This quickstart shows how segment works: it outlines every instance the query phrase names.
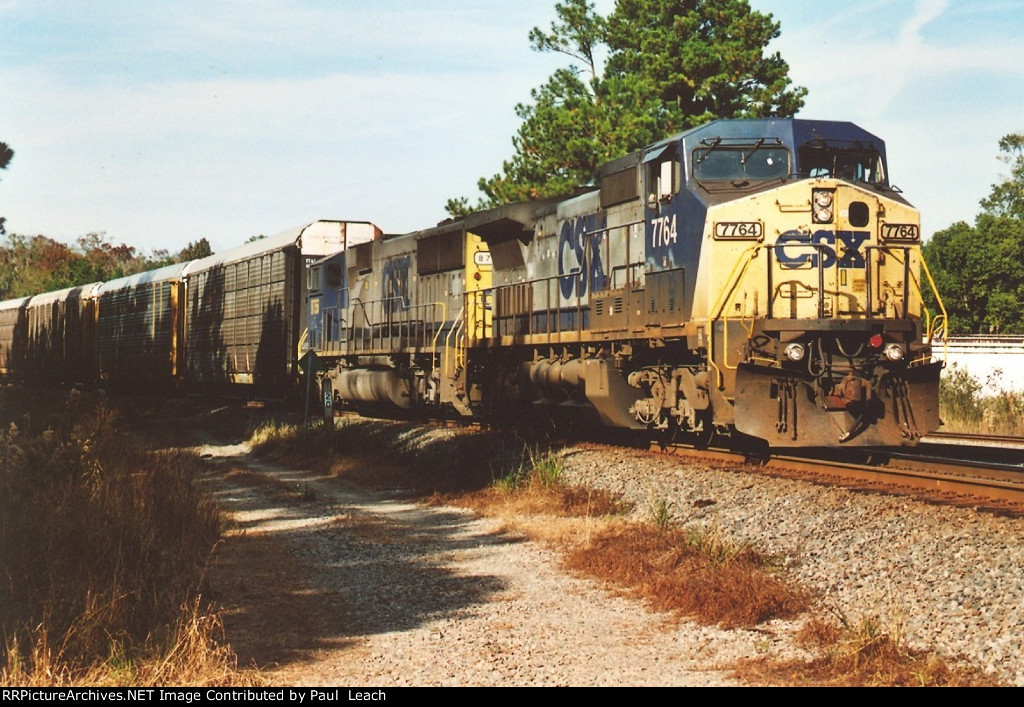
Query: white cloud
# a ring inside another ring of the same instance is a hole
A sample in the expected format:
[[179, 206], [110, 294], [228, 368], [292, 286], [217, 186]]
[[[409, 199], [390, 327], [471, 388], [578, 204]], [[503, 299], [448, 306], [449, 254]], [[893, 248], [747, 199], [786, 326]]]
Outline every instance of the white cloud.
[[[495, 168], [510, 150], [508, 139], [517, 125], [511, 106], [529, 91], [529, 78], [512, 73], [353, 76], [340, 74], [304, 79], [217, 79], [131, 86], [110, 83], [98, 88], [75, 87], [36, 72], [0, 75], [11, 100], [3, 135], [18, 151], [17, 172], [4, 183], [5, 211], [11, 231], [41, 231], [55, 237], [72, 238], [88, 230], [106, 230], [116, 239], [150, 247], [176, 247], [205, 234], [225, 248], [259, 232], [273, 232], [323, 216], [376, 220], [389, 231], [423, 228], [442, 218], [445, 198], [472, 193], [477, 178]], [[209, 234], [227, 222], [229, 233]]]
[[[391, 231], [419, 229], [442, 217], [445, 198], [473, 194], [477, 177], [494, 173], [511, 153], [510, 139], [519, 123], [512, 111], [563, 59], [529, 52], [526, 36], [531, 25], [546, 27], [553, 17], [553, 0], [527, 0], [498, 4], [427, 0], [371, 4], [349, 0], [326, 3], [239, 2], [117, 3], [0, 0], [0, 17], [29, 23], [34, 32], [16, 33], [0, 51], [0, 135], [18, 154], [0, 184], [1, 212], [12, 229], [71, 239], [89, 230], [107, 230], [113, 238], [148, 247], [178, 247], [203, 235], [225, 248], [257, 233], [271, 233], [320, 217], [370, 218]], [[998, 177], [996, 140], [1021, 126], [1024, 47], [1007, 20], [1021, 15], [1021, 3], [873, 2], [823, 5], [815, 0], [788, 0], [784, 5], [755, 0], [754, 6], [783, 20], [782, 35], [773, 45], [789, 63], [794, 81], [810, 89], [804, 117], [852, 120], [888, 140], [893, 178], [922, 210], [928, 227], [974, 216], [978, 200]]]
[[[925, 44], [921, 34], [922, 28], [930, 22], [938, 18], [948, 5], [948, 0], [918, 0], [913, 15], [900, 26], [900, 30], [893, 46], [876, 45], [875, 50], [871, 56], [874, 61], [866, 65], [886, 78], [876, 84], [871, 104], [873, 117], [877, 117], [885, 113], [901, 93], [909, 81], [926, 66], [922, 61], [925, 54], [932, 54], [936, 52], [925, 52]], [[888, 71], [881, 72], [884, 66]]]

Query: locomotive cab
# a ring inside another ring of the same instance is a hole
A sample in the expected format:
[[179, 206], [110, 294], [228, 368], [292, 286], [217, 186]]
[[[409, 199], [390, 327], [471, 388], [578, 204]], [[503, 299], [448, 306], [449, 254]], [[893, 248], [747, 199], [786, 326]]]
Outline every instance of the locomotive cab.
[[[939, 425], [937, 395], [941, 363], [932, 359], [930, 341], [944, 324], [944, 315], [927, 312], [921, 299], [928, 272], [921, 259], [919, 214], [886, 180], [884, 143], [850, 124], [793, 121], [793, 143], [783, 140], [769, 160], [790, 160], [790, 172], [769, 189], [748, 195], [740, 193], [708, 207], [705, 237], [714, 244], [710, 272], [723, 273], [706, 302], [711, 340], [709, 361], [721, 385], [732, 390], [736, 429], [779, 446], [821, 446], [839, 444], [912, 444]], [[693, 152], [695, 179], [708, 195], [730, 177], [712, 180], [698, 162], [709, 153], [699, 148]], [[749, 162], [769, 141], [760, 139], [749, 145], [749, 157], [743, 144], [717, 151], [731, 153], [732, 161]], [[739, 193], [754, 186], [753, 182], [734, 178], [727, 183]]]

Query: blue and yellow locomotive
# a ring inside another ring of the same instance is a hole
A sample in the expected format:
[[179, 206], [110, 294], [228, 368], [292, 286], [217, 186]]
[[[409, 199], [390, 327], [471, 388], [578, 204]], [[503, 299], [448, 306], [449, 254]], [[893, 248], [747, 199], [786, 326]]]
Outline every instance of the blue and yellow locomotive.
[[309, 270], [306, 347], [322, 360], [321, 389], [325, 403], [384, 403], [407, 409], [437, 406], [469, 416], [538, 409], [590, 418], [611, 426], [709, 433], [734, 430], [782, 446], [911, 444], [938, 426], [938, 380], [942, 363], [932, 358], [931, 340], [944, 326], [945, 316], [925, 309], [921, 290], [931, 284], [921, 257], [919, 214], [889, 182], [884, 141], [850, 123], [790, 119], [718, 120], [603, 165], [597, 185], [572, 198], [506, 205], [418, 232], [372, 240], [314, 263]]

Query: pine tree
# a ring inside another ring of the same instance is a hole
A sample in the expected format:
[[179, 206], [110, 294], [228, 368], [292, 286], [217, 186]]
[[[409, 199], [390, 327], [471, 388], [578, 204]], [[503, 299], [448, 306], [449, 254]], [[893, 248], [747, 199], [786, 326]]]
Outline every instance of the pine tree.
[[[805, 89], [791, 87], [787, 66], [778, 53], [765, 56], [765, 45], [779, 35], [779, 25], [769, 16], [751, 10], [746, 0], [620, 0], [607, 19], [596, 14], [589, 0], [564, 0], [556, 4], [557, 18], [547, 33], [535, 27], [529, 35], [533, 50], [565, 54], [571, 65], [558, 70], [541, 86], [531, 91], [531, 102], [517, 105], [516, 113], [523, 121], [513, 141], [514, 153], [498, 173], [477, 183], [483, 195], [475, 208], [485, 208], [512, 201], [569, 195], [576, 187], [593, 182], [600, 164], [679, 131], [722, 117], [792, 116], [802, 105]], [[474, 210], [467, 198], [449, 200], [446, 209], [455, 216]]]

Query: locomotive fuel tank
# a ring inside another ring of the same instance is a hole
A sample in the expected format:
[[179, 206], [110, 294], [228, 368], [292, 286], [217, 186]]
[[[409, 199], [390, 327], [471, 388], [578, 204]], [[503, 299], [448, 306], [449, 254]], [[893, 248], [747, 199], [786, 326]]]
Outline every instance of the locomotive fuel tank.
[[333, 381], [333, 389], [340, 399], [351, 402], [380, 404], [384, 403], [392, 405], [400, 409], [408, 410], [412, 404], [412, 391], [408, 380], [392, 368], [351, 368], [338, 371]]

